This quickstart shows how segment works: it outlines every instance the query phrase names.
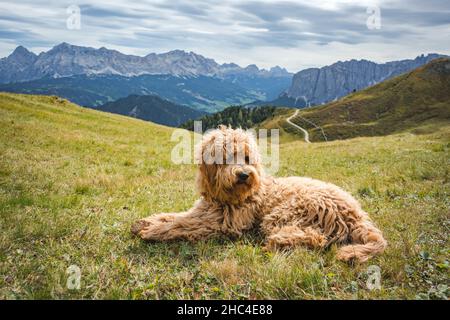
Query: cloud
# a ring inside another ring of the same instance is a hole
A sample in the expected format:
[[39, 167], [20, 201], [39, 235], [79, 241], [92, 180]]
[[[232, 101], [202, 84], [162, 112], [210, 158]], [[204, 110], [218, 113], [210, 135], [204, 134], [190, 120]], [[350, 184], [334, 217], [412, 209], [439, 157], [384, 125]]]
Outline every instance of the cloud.
[[[0, 16], [0, 56], [8, 56], [13, 46], [22, 45], [38, 53], [64, 41], [78, 45], [97, 47], [103, 46], [130, 54], [145, 55], [151, 52], [163, 52], [176, 49], [193, 51], [221, 62], [235, 62], [241, 65], [256, 64], [261, 67], [283, 66], [294, 72], [307, 67], [318, 66], [352, 58], [382, 61], [409, 58], [422, 53], [435, 52], [450, 54], [450, 4], [445, 0], [420, 1], [416, 0], [364, 0], [360, 1], [340, 0], [308, 1], [304, 0], [284, 1], [254, 0], [250, 1], [228, 0], [217, 1], [209, 0], [198, 1], [188, 0], [173, 1], [169, 0], [149, 0], [132, 3], [124, 0], [110, 1], [103, 0], [91, 1], [80, 0], [75, 3], [81, 8], [81, 30], [70, 30], [65, 26], [68, 16], [66, 9], [74, 1], [36, 0], [23, 0], [19, 3], [10, 0], [2, 2], [2, 12]], [[367, 6], [379, 5], [381, 16], [381, 28], [369, 30], [366, 25], [368, 17]]]

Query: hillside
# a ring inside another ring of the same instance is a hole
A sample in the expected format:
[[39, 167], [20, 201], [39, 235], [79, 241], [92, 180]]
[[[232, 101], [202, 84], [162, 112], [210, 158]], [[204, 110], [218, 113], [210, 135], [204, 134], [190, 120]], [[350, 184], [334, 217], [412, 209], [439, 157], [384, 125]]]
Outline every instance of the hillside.
[[343, 139], [359, 136], [369, 136], [384, 135], [428, 124], [441, 123], [446, 124], [450, 123], [450, 58], [439, 58], [411, 72], [383, 82], [364, 90], [349, 95], [340, 100], [325, 105], [302, 110], [294, 121], [299, 125], [309, 131], [312, 141], [320, 141], [324, 140], [322, 129], [328, 140]]
[[[21, 95], [0, 93], [0, 299], [296, 299], [447, 299], [449, 245], [448, 202], [450, 190], [448, 168], [444, 165], [450, 157], [450, 126], [437, 127], [432, 132], [418, 135], [409, 133], [312, 144], [297, 141], [280, 145], [280, 176], [305, 175], [338, 184], [356, 196], [386, 236], [389, 245], [385, 253], [369, 263], [381, 269], [381, 290], [367, 289], [368, 265], [348, 265], [335, 260], [335, 246], [326, 251], [315, 251], [299, 248], [290, 252], [267, 253], [263, 251], [263, 239], [256, 231], [238, 239], [213, 239], [193, 244], [182, 241], [163, 243], [145, 243], [130, 235], [129, 228], [133, 220], [158, 212], [171, 212], [189, 209], [195, 199], [195, 165], [176, 165], [170, 161], [172, 148], [178, 143], [170, 140], [173, 129], [132, 118], [79, 107], [56, 97]], [[81, 273], [81, 290], [67, 289], [70, 266], [79, 266]]]
[[204, 112], [198, 111], [182, 105], [178, 105], [154, 95], [147, 95], [143, 96], [135, 95], [131, 95], [129, 96], [94, 108], [103, 111], [125, 115], [169, 126], [176, 127], [185, 122], [191, 119], [197, 119], [206, 113]]

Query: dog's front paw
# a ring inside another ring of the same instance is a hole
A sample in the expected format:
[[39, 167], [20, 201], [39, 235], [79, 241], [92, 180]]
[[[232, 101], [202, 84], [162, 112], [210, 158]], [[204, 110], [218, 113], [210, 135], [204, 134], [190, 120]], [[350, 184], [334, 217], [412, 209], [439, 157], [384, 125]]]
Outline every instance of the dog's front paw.
[[149, 224], [149, 225], [144, 226], [138, 233], [137, 235], [144, 240], [153, 241], [161, 240], [160, 237], [160, 233], [158, 230], [160, 229], [158, 225], [153, 224]]
[[349, 263], [353, 264], [354, 263], [363, 263], [367, 261], [370, 257], [367, 253], [362, 250], [363, 245], [346, 245], [348, 246], [341, 247], [338, 251], [336, 256], [338, 260]]
[[150, 225], [151, 225], [151, 221], [148, 219], [141, 219], [134, 222], [131, 227], [131, 232], [135, 235], [139, 235], [139, 234], [141, 231], [142, 230]]
[[162, 214], [157, 214], [137, 221], [132, 224], [131, 228], [131, 232], [145, 240], [161, 240], [161, 238], [167, 231], [173, 223], [177, 214], [169, 213], [164, 213]]

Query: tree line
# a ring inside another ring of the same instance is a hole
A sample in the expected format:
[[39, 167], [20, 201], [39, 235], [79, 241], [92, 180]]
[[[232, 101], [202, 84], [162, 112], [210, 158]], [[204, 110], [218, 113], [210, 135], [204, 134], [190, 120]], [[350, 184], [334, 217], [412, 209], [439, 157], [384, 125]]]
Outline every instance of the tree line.
[[221, 124], [237, 128], [249, 129], [269, 118], [273, 117], [276, 107], [270, 106], [261, 106], [248, 108], [241, 106], [232, 106], [213, 114], [209, 114], [195, 120], [190, 120], [181, 125], [180, 127], [190, 130], [194, 130], [194, 121], [202, 121], [202, 130], [217, 128]]

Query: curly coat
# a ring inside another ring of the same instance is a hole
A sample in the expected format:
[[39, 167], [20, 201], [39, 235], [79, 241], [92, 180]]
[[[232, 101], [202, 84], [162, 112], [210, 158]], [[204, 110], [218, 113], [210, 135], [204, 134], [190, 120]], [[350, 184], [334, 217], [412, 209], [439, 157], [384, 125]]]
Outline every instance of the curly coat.
[[[223, 234], [237, 236], [258, 225], [266, 237], [266, 249], [272, 250], [297, 246], [305, 246], [311, 248], [324, 248], [333, 243], [342, 244], [337, 253], [337, 258], [344, 261], [354, 260], [364, 262], [374, 255], [382, 253], [387, 244], [380, 230], [374, 226], [367, 213], [362, 210], [360, 204], [348, 193], [332, 184], [304, 177], [275, 178], [264, 174], [254, 136], [240, 129], [235, 130], [222, 126], [204, 136], [196, 155], [199, 166], [197, 178], [197, 187], [201, 197], [189, 211], [180, 213], [161, 213], [136, 221], [131, 228], [132, 232], [145, 240], [162, 241], [176, 239], [184, 239], [193, 241]], [[239, 150], [245, 155], [245, 161], [230, 164], [226, 161], [230, 156], [236, 158]], [[226, 160], [225, 161], [206, 162], [206, 155]]]

